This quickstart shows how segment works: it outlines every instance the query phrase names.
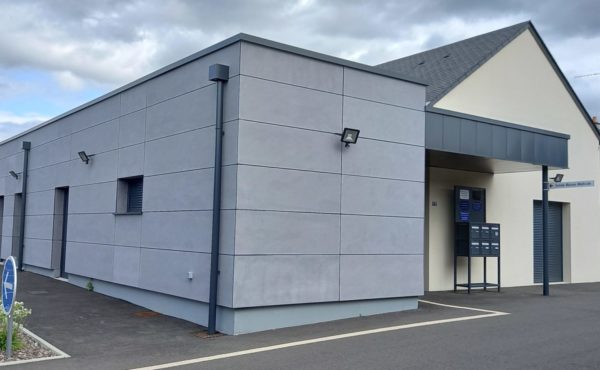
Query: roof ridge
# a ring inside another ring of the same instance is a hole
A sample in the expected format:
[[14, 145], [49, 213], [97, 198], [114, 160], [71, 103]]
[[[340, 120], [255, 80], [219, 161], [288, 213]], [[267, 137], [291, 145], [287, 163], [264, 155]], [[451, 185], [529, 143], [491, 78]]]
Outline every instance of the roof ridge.
[[422, 79], [429, 83], [426, 93], [427, 102], [434, 103], [467, 77], [480, 66], [491, 58], [502, 48], [527, 29], [530, 29], [532, 25], [530, 21], [525, 21], [506, 27], [435, 48], [377, 65], [378, 68], [390, 70]]
[[415, 57], [419, 55], [436, 51], [440, 49], [449, 47], [454, 46], [457, 44], [465, 43], [474, 39], [480, 38], [485, 36], [489, 36], [491, 34], [504, 31], [511, 28], [517, 28], [517, 26], [522, 26], [529, 25], [532, 21], [528, 20], [505, 27], [487, 32], [485, 33], [473, 36], [447, 44], [413, 54], [407, 55], [403, 57], [390, 61], [382, 63], [377, 66], [389, 63], [394, 61], [403, 59], [411, 57]]

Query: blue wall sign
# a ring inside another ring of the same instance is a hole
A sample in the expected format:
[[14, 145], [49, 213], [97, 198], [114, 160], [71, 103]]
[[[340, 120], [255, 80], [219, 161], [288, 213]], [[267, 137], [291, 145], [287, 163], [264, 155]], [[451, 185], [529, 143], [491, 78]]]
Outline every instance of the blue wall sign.
[[5, 260], [2, 275], [1, 289], [2, 299], [2, 306], [3, 310], [7, 315], [11, 312], [15, 299], [16, 295], [17, 283], [16, 264], [14, 258], [11, 256]]

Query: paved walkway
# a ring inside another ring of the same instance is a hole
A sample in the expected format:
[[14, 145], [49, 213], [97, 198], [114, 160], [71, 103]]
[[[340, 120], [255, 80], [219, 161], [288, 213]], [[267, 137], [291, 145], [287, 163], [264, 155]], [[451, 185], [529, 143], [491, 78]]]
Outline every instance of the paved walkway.
[[193, 369], [323, 369], [474, 368], [600, 368], [600, 284], [556, 285], [551, 287], [552, 297], [541, 297], [541, 287], [509, 288], [501, 292], [476, 292], [470, 296], [445, 292], [428, 294], [424, 299], [449, 304], [507, 312], [511, 315], [454, 321], [453, 319], [488, 315], [481, 312], [421, 303], [419, 310], [373, 316], [237, 336], [223, 336], [209, 339], [199, 337], [202, 327], [184, 321], [152, 313], [141, 307], [82, 289], [60, 281], [29, 273], [20, 273], [19, 299], [34, 311], [26, 327], [73, 357], [23, 365], [23, 369], [127, 369], [174, 362], [348, 333], [434, 321], [440, 324], [347, 337], [333, 340], [192, 364], [180, 368]]

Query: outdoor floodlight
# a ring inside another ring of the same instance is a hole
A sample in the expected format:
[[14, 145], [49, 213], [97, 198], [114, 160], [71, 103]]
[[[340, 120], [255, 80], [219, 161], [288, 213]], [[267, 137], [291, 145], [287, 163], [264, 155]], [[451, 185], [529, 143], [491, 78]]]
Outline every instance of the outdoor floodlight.
[[361, 130], [349, 128], [344, 128], [341, 139], [342, 142], [345, 143], [345, 147], [349, 147], [349, 144], [355, 144], [357, 141], [360, 131]]
[[12, 170], [10, 172], [9, 170], [9, 174], [16, 179], [18, 179], [18, 174]]
[[85, 151], [79, 151], [78, 154], [81, 160], [86, 164], [88, 164], [90, 160], [90, 158], [94, 155], [92, 154], [88, 155]]
[[558, 183], [562, 182], [562, 180], [564, 176], [564, 174], [556, 174], [555, 177], [550, 178], [556, 183]]

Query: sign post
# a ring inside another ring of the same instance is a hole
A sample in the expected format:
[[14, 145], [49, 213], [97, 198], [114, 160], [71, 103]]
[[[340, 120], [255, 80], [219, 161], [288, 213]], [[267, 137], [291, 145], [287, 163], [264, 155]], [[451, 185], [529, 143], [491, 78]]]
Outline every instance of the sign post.
[[6, 259], [3, 270], [1, 284], [2, 304], [2, 309], [7, 316], [7, 326], [6, 349], [6, 355], [7, 359], [10, 359], [12, 355], [12, 346], [13, 320], [12, 311], [16, 295], [17, 283], [17, 279], [16, 264], [14, 258], [11, 256]]

